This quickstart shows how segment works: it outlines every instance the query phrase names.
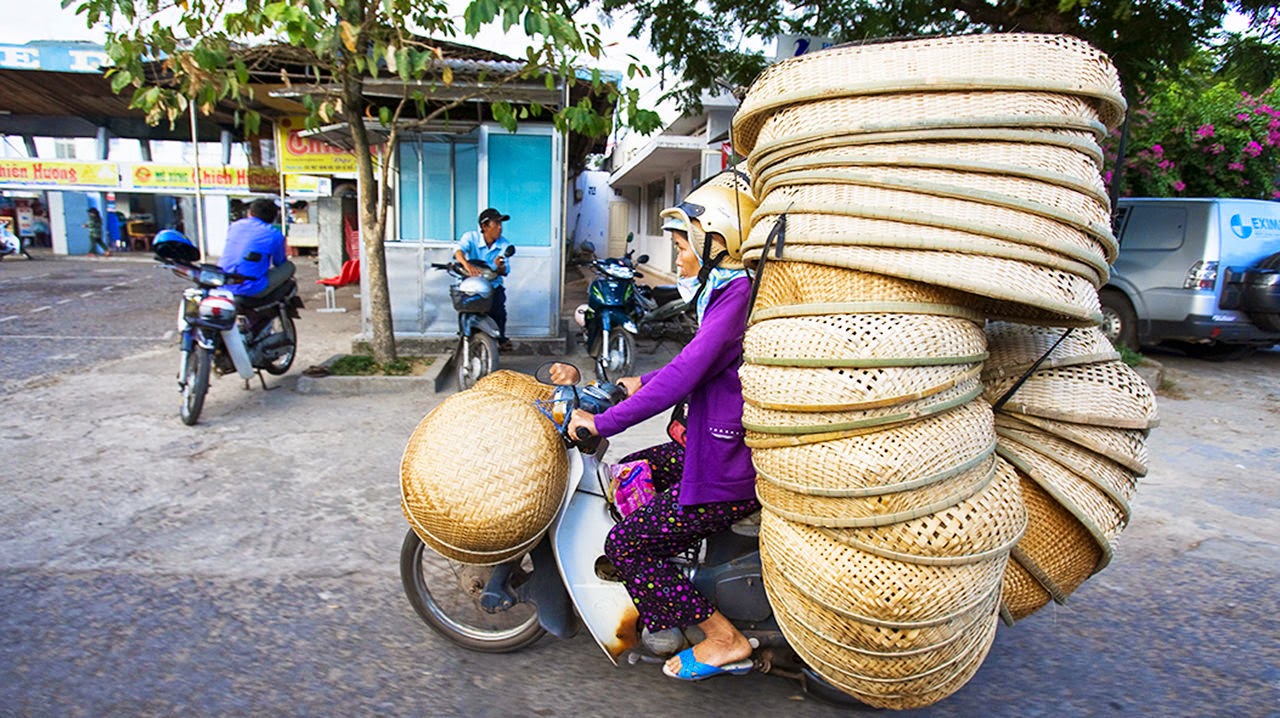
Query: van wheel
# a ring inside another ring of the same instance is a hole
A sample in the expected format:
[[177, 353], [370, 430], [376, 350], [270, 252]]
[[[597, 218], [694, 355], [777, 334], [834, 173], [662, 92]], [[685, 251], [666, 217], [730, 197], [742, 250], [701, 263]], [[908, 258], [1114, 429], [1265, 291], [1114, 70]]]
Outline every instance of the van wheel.
[[[1254, 312], [1249, 314], [1251, 320], [1261, 329], [1268, 332], [1276, 332], [1280, 333], [1280, 314]], [[1262, 260], [1258, 265], [1258, 269], [1269, 270], [1280, 270], [1280, 253], [1275, 253]]]
[[1100, 291], [1099, 296], [1103, 318], [1102, 329], [1107, 338], [1118, 347], [1124, 347], [1136, 352], [1139, 348], [1136, 313], [1127, 297], [1119, 290], [1107, 288]]

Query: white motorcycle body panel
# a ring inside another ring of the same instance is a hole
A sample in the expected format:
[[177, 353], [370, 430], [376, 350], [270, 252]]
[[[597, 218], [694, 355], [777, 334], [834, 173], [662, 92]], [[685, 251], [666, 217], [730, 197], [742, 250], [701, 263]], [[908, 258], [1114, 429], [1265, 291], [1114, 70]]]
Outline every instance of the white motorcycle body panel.
[[596, 575], [595, 563], [603, 553], [604, 541], [614, 524], [596, 474], [599, 463], [594, 457], [585, 457], [576, 450], [569, 450], [570, 478], [575, 485], [552, 526], [552, 547], [562, 578], [579, 616], [597, 643], [616, 666], [623, 654], [636, 645], [638, 613], [630, 597], [621, 583], [603, 580]]
[[231, 358], [239, 376], [246, 380], [251, 379], [255, 373], [248, 352], [245, 339], [237, 323], [230, 328], [221, 332], [222, 338], [227, 351]]

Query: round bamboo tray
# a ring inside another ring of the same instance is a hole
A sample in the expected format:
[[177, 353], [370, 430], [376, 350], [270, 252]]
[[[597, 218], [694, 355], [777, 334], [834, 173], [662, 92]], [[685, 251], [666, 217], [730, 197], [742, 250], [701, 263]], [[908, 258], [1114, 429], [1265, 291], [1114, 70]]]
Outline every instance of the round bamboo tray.
[[1149, 464], [1149, 454], [1146, 442], [1146, 432], [1142, 430], [1118, 429], [1052, 420], [1028, 415], [1002, 411], [997, 419], [1011, 426], [1022, 428], [1033, 426], [1062, 438], [1112, 460], [1139, 476], [1146, 476]]
[[942, 392], [976, 376], [981, 370], [981, 363], [948, 365], [853, 368], [849, 367], [796, 367], [760, 365], [744, 363], [739, 370], [744, 400], [759, 408], [801, 412], [830, 412], [853, 411], [889, 407], [926, 398]]
[[1001, 612], [1009, 624], [1018, 621], [1031, 615], [1049, 603], [1052, 599], [1050, 593], [1012, 556], [1006, 568], [1002, 584], [1002, 603]]
[[[1030, 477], [1020, 473], [1022, 496], [1028, 515], [1028, 528], [1011, 553], [1010, 567], [1015, 565], [1035, 582], [1051, 600], [1062, 603], [1092, 575], [1103, 568], [1108, 555], [1097, 543], [1090, 531], [1067, 509]], [[1042, 592], [1025, 586], [1017, 601], [1008, 601], [1014, 618], [1024, 617], [1048, 602], [1038, 599]], [[1007, 571], [1004, 588], [1010, 587]], [[1014, 606], [1021, 606], [1020, 610], [1014, 613]]]
[[983, 391], [975, 371], [972, 377], [965, 378], [954, 387], [923, 398], [886, 407], [861, 410], [835, 411], [794, 412], [763, 408], [744, 402], [743, 425], [747, 431], [781, 435], [824, 434], [896, 424], [917, 419], [949, 410], [977, 398]]
[[492, 564], [507, 560], [531, 548], [553, 519], [564, 496], [568, 478], [567, 457], [558, 433], [531, 403], [504, 393], [475, 389], [452, 395], [427, 415], [411, 435], [401, 461], [401, 506], [413, 529], [429, 546], [446, 556], [469, 563]]
[[879, 313], [875, 314], [832, 314], [797, 317], [783, 317], [758, 322], [748, 329], [744, 338], [744, 363], [748, 365], [794, 367], [914, 367], [965, 364], [983, 361], [986, 357], [986, 339], [980, 324], [964, 319], [936, 315]]
[[985, 315], [966, 306], [971, 302], [970, 294], [873, 272], [860, 271], [835, 266], [789, 261], [771, 261], [759, 271], [757, 295], [748, 324], [780, 317], [822, 316], [841, 313], [916, 314], [956, 317], [979, 323], [985, 321]]
[[993, 383], [1007, 377], [1020, 377], [1043, 357], [1039, 369], [1117, 361], [1120, 355], [1099, 327], [1083, 327], [1072, 330], [1071, 334], [1058, 343], [1065, 330], [1060, 328], [1024, 325], [1005, 322], [989, 322], [986, 328], [991, 354], [982, 371], [984, 383]]
[[[1050, 368], [1036, 371], [1018, 388], [1004, 405], [1004, 410], [1048, 419], [1122, 429], [1150, 429], [1159, 423], [1154, 393], [1146, 382], [1131, 368], [1118, 360], [1085, 365]], [[987, 385], [986, 398], [994, 404], [1017, 383], [1018, 377], [1010, 376]]]
[[1017, 427], [1007, 423], [997, 424], [997, 433], [1001, 438], [1014, 441], [1053, 461], [1091, 483], [1118, 506], [1127, 507], [1136, 492], [1136, 477], [1133, 472], [1103, 456], [1035, 427]]

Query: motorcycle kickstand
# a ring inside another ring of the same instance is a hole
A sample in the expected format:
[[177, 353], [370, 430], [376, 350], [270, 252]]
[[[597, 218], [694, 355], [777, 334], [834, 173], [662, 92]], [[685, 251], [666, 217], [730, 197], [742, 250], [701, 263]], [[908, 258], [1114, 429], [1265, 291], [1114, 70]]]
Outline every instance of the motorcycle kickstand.
[[[266, 385], [262, 370], [258, 369], [255, 373], [264, 391], [269, 391], [279, 387], [281, 385], [270, 387]], [[249, 381], [251, 380], [245, 379], [245, 390], [249, 390]]]

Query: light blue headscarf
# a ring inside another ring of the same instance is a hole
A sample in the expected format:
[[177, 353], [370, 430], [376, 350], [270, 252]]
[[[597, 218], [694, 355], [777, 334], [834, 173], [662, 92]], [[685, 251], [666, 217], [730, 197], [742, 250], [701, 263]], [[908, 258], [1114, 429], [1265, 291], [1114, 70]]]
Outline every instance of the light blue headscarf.
[[746, 269], [729, 269], [717, 267], [710, 272], [706, 284], [697, 298], [696, 309], [697, 318], [700, 325], [711, 298], [713, 292], [727, 285], [732, 281], [740, 277], [745, 277], [749, 276]]

